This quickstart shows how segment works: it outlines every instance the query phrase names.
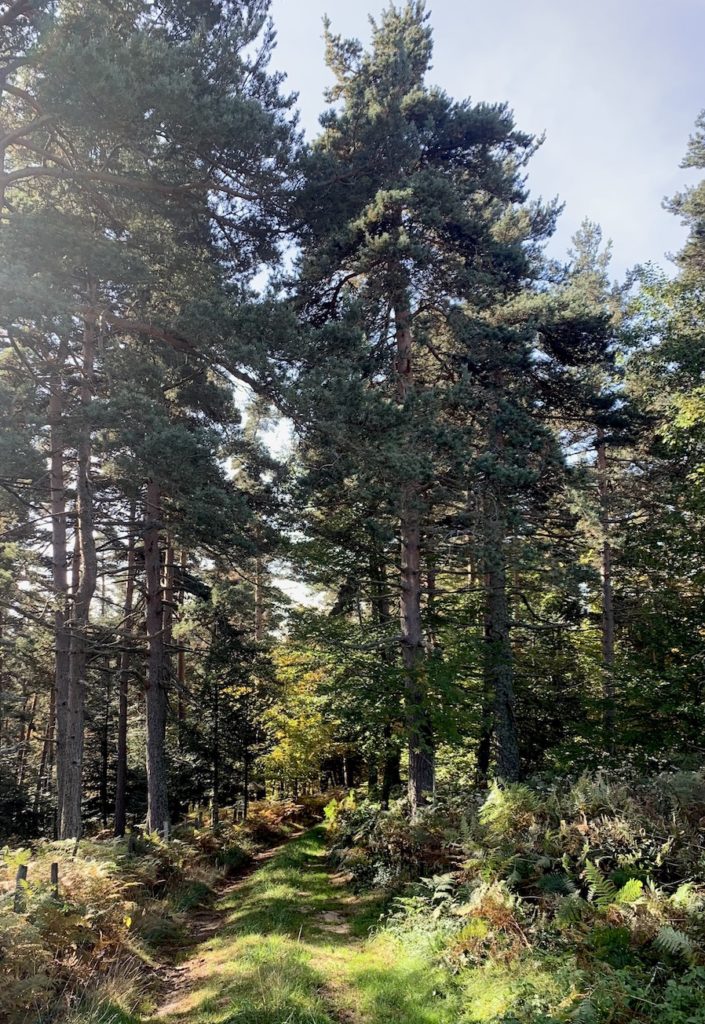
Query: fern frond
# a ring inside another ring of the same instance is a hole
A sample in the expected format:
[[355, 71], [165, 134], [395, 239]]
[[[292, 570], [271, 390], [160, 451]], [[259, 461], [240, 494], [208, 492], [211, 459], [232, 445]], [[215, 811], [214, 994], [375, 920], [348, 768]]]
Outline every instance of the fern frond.
[[695, 913], [703, 909], [703, 899], [702, 895], [694, 890], [692, 883], [682, 883], [671, 897], [671, 902], [675, 907], [690, 913]]
[[576, 887], [574, 882], [567, 875], [556, 872], [541, 877], [537, 883], [537, 887], [545, 892], [568, 896], [576, 892]]
[[587, 860], [584, 872], [585, 877], [589, 884], [589, 889], [590, 897], [599, 908], [604, 909], [614, 903], [617, 895], [617, 889], [611, 880], [606, 877], [597, 865]]
[[665, 954], [671, 957], [681, 957], [686, 960], [692, 960], [694, 953], [694, 947], [689, 937], [683, 932], [667, 925], [661, 927], [654, 940], [654, 944], [661, 954]]
[[597, 1024], [598, 1018], [598, 1012], [597, 1008], [590, 998], [585, 998], [578, 1006], [571, 1019], [577, 1024]]
[[561, 901], [558, 906], [555, 917], [556, 923], [559, 927], [568, 927], [580, 923], [589, 910], [589, 904], [577, 894], [565, 896]]
[[627, 881], [616, 893], [614, 899], [615, 903], [623, 905], [633, 905], [640, 901], [643, 897], [643, 881], [633, 878]]

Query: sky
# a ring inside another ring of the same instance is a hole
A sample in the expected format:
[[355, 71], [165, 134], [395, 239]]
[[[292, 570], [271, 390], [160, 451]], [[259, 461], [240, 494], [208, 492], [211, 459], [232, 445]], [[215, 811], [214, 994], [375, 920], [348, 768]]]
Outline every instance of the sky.
[[[705, 0], [530, 0], [429, 0], [435, 42], [434, 63], [428, 80], [458, 99], [469, 97], [476, 101], [507, 101], [515, 112], [518, 128], [534, 134], [546, 133], [546, 141], [529, 166], [529, 186], [534, 197], [559, 197], [566, 207], [548, 251], [559, 259], [565, 256], [573, 234], [585, 217], [597, 222], [613, 243], [613, 274], [620, 277], [628, 267], [651, 261], [669, 269], [668, 255], [677, 251], [686, 235], [677, 218], [661, 208], [664, 199], [703, 175], [679, 168], [697, 115], [705, 105], [705, 81], [702, 46], [705, 35]], [[287, 88], [298, 93], [302, 126], [309, 137], [315, 133], [329, 75], [323, 61], [322, 17], [329, 15], [334, 32], [368, 41], [368, 15], [379, 16], [387, 0], [273, 0], [272, 12], [279, 37], [273, 65], [287, 74]]]

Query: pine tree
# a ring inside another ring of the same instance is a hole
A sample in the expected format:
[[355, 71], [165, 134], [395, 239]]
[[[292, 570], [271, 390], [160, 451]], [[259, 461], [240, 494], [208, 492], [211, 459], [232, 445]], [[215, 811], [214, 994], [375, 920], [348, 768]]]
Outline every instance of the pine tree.
[[[27, 55], [16, 63], [12, 115], [19, 124], [26, 108], [36, 112], [31, 134], [15, 131], [5, 138], [3, 243], [14, 258], [6, 263], [4, 286], [12, 300], [5, 308], [4, 324], [10, 344], [19, 330], [43, 379], [51, 378], [50, 417], [57, 651], [57, 740], [61, 836], [76, 836], [80, 830], [83, 727], [91, 603], [96, 585], [95, 532], [102, 527], [96, 520], [92, 481], [97, 418], [122, 414], [106, 356], [126, 345], [162, 344], [208, 367], [232, 327], [248, 276], [275, 253], [285, 163], [292, 141], [288, 100], [279, 97], [279, 79], [266, 71], [273, 40], [266, 18], [268, 5], [258, 0], [235, 6], [172, 4], [166, 21], [160, 5], [77, 2], [51, 10], [22, 36]], [[151, 695], [160, 695], [164, 652], [158, 650], [162, 628], [153, 632]], [[164, 785], [155, 781], [156, 827], [163, 826]], [[153, 563], [151, 605], [160, 603], [162, 581]], [[153, 744], [162, 763], [162, 713], [158, 710]], [[77, 524], [69, 577], [68, 525], [75, 511]], [[79, 381], [68, 370], [77, 355], [82, 367]], [[74, 511], [66, 504], [70, 487], [77, 494]], [[237, 355], [230, 360], [236, 374], [240, 366]], [[69, 470], [76, 451], [76, 473]], [[156, 559], [158, 544], [148, 547]]]
[[[340, 324], [339, 333], [318, 336], [318, 357], [344, 359], [361, 384], [357, 419], [367, 418], [365, 439], [386, 414], [384, 444], [375, 444], [375, 461], [364, 473], [394, 483], [392, 514], [399, 523], [402, 651], [406, 680], [406, 712], [410, 762], [409, 799], [414, 809], [433, 787], [433, 741], [427, 696], [422, 573], [423, 549], [446, 443], [441, 409], [467, 391], [471, 362], [466, 353], [447, 355], [445, 337], [462, 329], [476, 341], [478, 326], [489, 327], [482, 309], [520, 290], [531, 269], [536, 243], [551, 230], [555, 210], [520, 206], [526, 198], [519, 169], [534, 150], [534, 139], [517, 131], [507, 107], [458, 103], [424, 83], [431, 57], [431, 35], [423, 5], [415, 2], [399, 10], [391, 7], [375, 25], [369, 54], [356, 41], [345, 41], [327, 31], [327, 61], [337, 80], [328, 97], [335, 105], [326, 114], [307, 169], [311, 201], [302, 233], [301, 300], [307, 320], [315, 325], [331, 317]], [[507, 670], [501, 571], [497, 566], [491, 646], [497, 653], [493, 681], [503, 750], [502, 772], [510, 777], [519, 771]], [[365, 391], [373, 391], [383, 411], [371, 413], [359, 403], [371, 404]], [[501, 549], [500, 537], [487, 537], [486, 556]], [[470, 310], [465, 328], [457, 311], [462, 303]], [[360, 333], [357, 340], [343, 329], [352, 323]], [[500, 442], [485, 434], [491, 448]]]

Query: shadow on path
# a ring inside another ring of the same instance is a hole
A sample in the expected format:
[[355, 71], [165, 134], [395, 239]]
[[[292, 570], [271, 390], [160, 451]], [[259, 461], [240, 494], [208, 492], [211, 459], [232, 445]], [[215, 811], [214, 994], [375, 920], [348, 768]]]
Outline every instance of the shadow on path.
[[374, 897], [357, 897], [341, 886], [326, 865], [325, 830], [322, 825], [270, 853], [252, 874], [231, 886], [215, 907], [216, 926], [195, 949], [192, 957], [174, 973], [174, 987], [150, 1022], [169, 1024], [457, 1024], [460, 1018], [453, 1009], [454, 1000], [439, 991], [440, 981], [426, 960], [404, 953], [391, 937], [366, 938], [370, 924], [376, 919]]

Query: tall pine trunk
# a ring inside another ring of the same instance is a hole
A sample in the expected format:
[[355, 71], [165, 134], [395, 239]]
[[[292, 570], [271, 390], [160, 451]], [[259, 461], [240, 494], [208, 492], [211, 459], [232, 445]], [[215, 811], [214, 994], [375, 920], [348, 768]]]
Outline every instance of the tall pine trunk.
[[127, 754], [129, 686], [132, 652], [132, 621], [135, 581], [135, 542], [136, 520], [136, 502], [133, 498], [130, 509], [127, 561], [127, 574], [124, 605], [124, 616], [125, 632], [120, 660], [117, 741], [117, 755], [114, 832], [116, 836], [124, 836], [126, 826]]
[[52, 752], [54, 745], [55, 721], [55, 688], [52, 684], [50, 692], [50, 699], [38, 774], [33, 803], [33, 815], [38, 815], [42, 799], [50, 791], [52, 768]]
[[174, 548], [170, 537], [166, 537], [166, 542], [163, 572], [164, 577], [163, 590], [163, 623], [167, 686], [173, 678], [173, 630], [175, 614], [175, 595], [174, 591], [175, 559]]
[[[180, 749], [182, 746], [185, 720], [186, 672], [186, 654], [183, 644], [183, 640], [180, 640], [177, 651], [177, 709], [178, 743]], [[183, 616], [184, 610], [185, 593], [184, 586], [187, 563], [187, 555], [186, 550], [182, 548], [180, 556], [180, 570], [178, 600], [178, 612], [179, 620]]]
[[[387, 578], [383, 552], [372, 537], [370, 554], [371, 605], [374, 617], [382, 630], [391, 622], [391, 613]], [[392, 789], [401, 785], [400, 766], [400, 751], [392, 741], [392, 722], [387, 721], [383, 727], [383, 746], [381, 766], [381, 780], [380, 801], [382, 809], [388, 809]], [[388, 651], [383, 648], [380, 659], [382, 665], [389, 662]]]
[[494, 731], [496, 747], [497, 770], [499, 777], [508, 782], [518, 780], [520, 776], [520, 761], [514, 705], [513, 667], [506, 579], [505, 545], [506, 533], [502, 508], [496, 494], [489, 486], [485, 492], [484, 511], [485, 612], [485, 647], [484, 670], [486, 691], [493, 695]]
[[16, 781], [17, 787], [20, 791], [24, 784], [26, 769], [30, 751], [32, 734], [35, 728], [35, 720], [39, 696], [36, 691], [33, 696], [31, 705], [29, 709], [25, 708], [18, 752], [18, 760], [16, 774]]
[[103, 720], [100, 732], [100, 764], [99, 787], [99, 802], [102, 826], [107, 829], [108, 823], [108, 805], [110, 738], [111, 728], [112, 690], [112, 670], [109, 657], [105, 656], [103, 669], [105, 690], [104, 699]]
[[51, 373], [49, 407], [50, 447], [50, 499], [52, 542], [52, 571], [54, 602], [54, 691], [57, 799], [57, 831], [62, 813], [66, 772], [70, 660], [69, 603], [66, 491], [65, 480], [65, 441], [63, 425], [63, 370], [67, 354], [67, 343], [61, 339]]
[[480, 734], [477, 746], [477, 784], [479, 788], [486, 788], [488, 784], [492, 754], [492, 745], [495, 724], [494, 703], [495, 686], [489, 658], [490, 628], [490, 610], [488, 597], [491, 583], [489, 573], [485, 573], [483, 592], [484, 597], [483, 620], [483, 640], [485, 647], [483, 670]]
[[[74, 548], [74, 587], [70, 642], [70, 663], [63, 795], [59, 825], [59, 839], [76, 838], [81, 834], [81, 817], [85, 716], [85, 697], [87, 685], [88, 642], [87, 633], [90, 617], [90, 608], [97, 584], [97, 558], [94, 531], [91, 466], [92, 442], [88, 416], [94, 389], [95, 325], [93, 319], [87, 319], [84, 326], [82, 352], [82, 374], [80, 396], [83, 419], [80, 425], [77, 450], [76, 489], [76, 526]], [[95, 306], [95, 287], [90, 285], [89, 301]]]
[[[403, 483], [401, 496], [400, 535], [401, 552], [400, 567], [400, 605], [402, 657], [406, 696], [406, 717], [409, 761], [408, 798], [412, 817], [416, 814], [417, 808], [426, 802], [428, 793], [434, 790], [434, 751], [432, 730], [426, 704], [423, 675], [423, 637], [421, 613], [421, 530], [418, 485], [413, 481]], [[404, 406], [413, 388], [412, 352], [413, 344], [408, 303], [404, 301], [395, 303], [396, 365], [399, 401]]]
[[614, 753], [615, 745], [616, 713], [615, 706], [614, 653], [615, 628], [612, 577], [612, 550], [610, 538], [609, 493], [607, 458], [607, 449], [604, 430], [599, 428], [597, 434], [597, 460], [599, 507], [601, 535], [601, 577], [602, 583], [601, 606], [601, 633], [603, 704], [603, 729], [605, 750]]
[[146, 765], [148, 796], [147, 829], [152, 832], [162, 832], [169, 817], [166, 755], [167, 681], [163, 624], [164, 626], [160, 545], [161, 494], [159, 484], [154, 480], [149, 480], [146, 491], [144, 534], [144, 546], [146, 589], [146, 624], [148, 643], [148, 665], [145, 700], [146, 710]]
[[[215, 829], [219, 826], [220, 803], [221, 752], [220, 747], [220, 685], [217, 673], [215, 673], [213, 680], [213, 709], [212, 752], [212, 788], [211, 825]], [[217, 633], [217, 621], [213, 629], [212, 644], [215, 648]]]

